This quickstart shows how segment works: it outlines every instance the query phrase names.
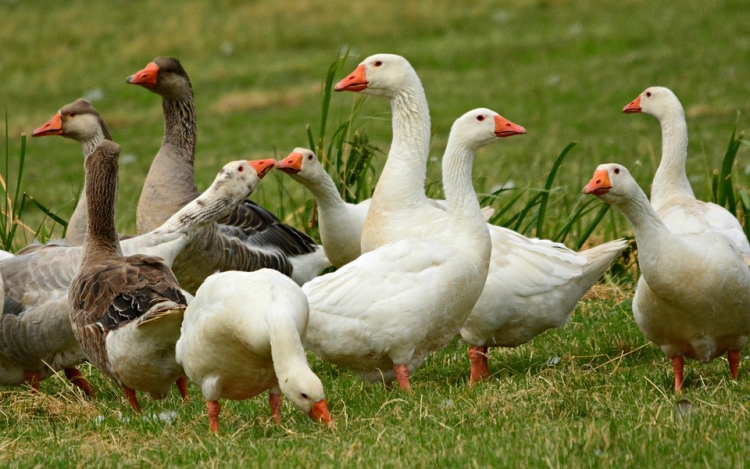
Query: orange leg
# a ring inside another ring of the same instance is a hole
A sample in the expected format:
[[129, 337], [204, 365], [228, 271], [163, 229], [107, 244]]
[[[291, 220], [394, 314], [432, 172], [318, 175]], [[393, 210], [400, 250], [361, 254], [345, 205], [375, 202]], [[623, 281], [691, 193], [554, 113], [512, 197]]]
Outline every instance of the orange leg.
[[36, 371], [24, 371], [23, 373], [24, 379], [24, 383], [29, 385], [31, 389], [31, 393], [33, 394], [39, 391], [39, 382], [41, 381], [40, 376], [40, 372]]
[[474, 385], [480, 382], [481, 380], [490, 376], [488, 361], [488, 347], [470, 346], [468, 352], [471, 366], [470, 379], [470, 384]]
[[280, 424], [281, 418], [281, 395], [276, 393], [269, 392], [269, 402], [271, 409], [272, 415], [276, 424]]
[[682, 389], [684, 361], [683, 356], [676, 356], [671, 359], [674, 374], [675, 384], [675, 393], [680, 393]]
[[77, 368], [74, 367], [64, 368], [65, 375], [70, 382], [82, 390], [87, 396], [91, 397], [95, 397], [95, 392], [93, 387], [85, 379]]
[[137, 413], [141, 413], [141, 410], [138, 403], [135, 392], [134, 390], [128, 387], [123, 386], [123, 388], [124, 392], [128, 399], [131, 405]]
[[189, 402], [188, 387], [188, 383], [185, 374], [176, 380], [176, 384], [178, 388], [184, 404], [186, 404]]
[[406, 365], [394, 365], [394, 370], [396, 377], [401, 389], [410, 393], [412, 390], [409, 379], [409, 373], [408, 369]]
[[219, 427], [218, 419], [220, 411], [220, 405], [218, 401], [207, 401], [206, 405], [208, 412], [209, 424], [209, 428], [211, 432], [218, 433]]
[[739, 372], [740, 358], [740, 351], [730, 350], [728, 352], [728, 359], [730, 370], [731, 375], [734, 380], [738, 379]]

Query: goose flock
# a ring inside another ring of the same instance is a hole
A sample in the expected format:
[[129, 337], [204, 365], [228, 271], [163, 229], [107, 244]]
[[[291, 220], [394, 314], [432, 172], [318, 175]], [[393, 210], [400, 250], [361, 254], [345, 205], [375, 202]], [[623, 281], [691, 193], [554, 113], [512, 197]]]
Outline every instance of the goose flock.
[[[0, 318], [0, 386], [27, 386], [37, 393], [41, 381], [59, 371], [90, 397], [96, 392], [76, 366], [88, 361], [121, 388], [134, 410], [141, 412], [136, 391], [160, 400], [175, 383], [184, 401], [188, 399], [188, 379], [198, 386], [206, 400], [210, 431], [219, 431], [220, 399], [247, 399], [268, 390], [272, 416], [279, 423], [282, 394], [315, 421], [333, 424], [322, 383], [307, 363], [306, 350], [369, 381], [389, 383], [395, 380], [403, 391], [412, 391], [411, 376], [427, 357], [458, 336], [468, 345], [470, 385], [490, 378], [489, 347], [517, 347], [548, 329], [564, 327], [584, 293], [599, 279], [627, 246], [621, 239], [578, 252], [550, 240], [531, 238], [486, 222], [491, 209], [480, 207], [472, 183], [472, 166], [477, 150], [502, 139], [525, 134], [527, 129], [486, 108], [470, 110], [455, 120], [441, 164], [445, 200], [431, 200], [424, 194], [431, 128], [427, 99], [417, 73], [403, 56], [379, 53], [365, 59], [333, 89], [387, 98], [391, 103], [393, 135], [388, 157], [371, 200], [347, 204], [313, 151], [297, 147], [284, 160], [233, 161], [224, 166], [209, 189], [200, 194], [194, 180], [197, 120], [192, 85], [178, 58], [159, 57], [125, 80], [161, 96], [165, 126], [163, 141], [147, 175], [137, 207], [137, 236], [121, 236], [115, 228], [119, 145], [113, 141], [103, 117], [83, 98], [64, 106], [32, 136], [62, 136], [80, 142], [84, 157], [85, 189], [72, 216], [64, 240], [29, 246], [0, 259], [3, 306]], [[662, 127], [662, 156], [649, 200], [625, 167], [616, 163], [600, 165], [583, 191], [617, 207], [633, 226], [641, 272], [633, 303], [634, 319], [646, 338], [658, 345], [673, 364], [676, 393], [682, 389], [684, 357], [706, 362], [727, 353], [732, 378], [738, 377], [740, 355], [750, 334], [750, 245], [737, 219], [722, 207], [695, 199], [686, 174], [687, 132], [682, 104], [668, 88], [649, 87], [622, 111], [655, 115]], [[247, 198], [274, 167], [306, 187], [316, 200], [321, 245]]]

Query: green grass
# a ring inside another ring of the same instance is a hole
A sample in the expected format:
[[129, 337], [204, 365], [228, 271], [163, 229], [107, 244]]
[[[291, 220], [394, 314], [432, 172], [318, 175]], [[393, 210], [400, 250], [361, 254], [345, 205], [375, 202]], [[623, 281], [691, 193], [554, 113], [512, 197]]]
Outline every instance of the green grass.
[[[121, 232], [134, 233], [136, 199], [164, 130], [159, 97], [123, 81], [158, 55], [177, 55], [191, 76], [199, 117], [196, 168], [198, 186], [205, 189], [226, 160], [286, 156], [295, 146], [319, 146], [326, 74], [334, 58], [349, 49], [350, 57], [333, 80], [343, 77], [364, 57], [381, 51], [407, 56], [423, 80], [430, 107], [434, 134], [428, 170], [428, 192], [438, 196], [440, 158], [453, 120], [473, 107], [489, 107], [527, 128], [528, 135], [505, 140], [480, 152], [475, 163], [476, 187], [484, 199], [510, 180], [517, 189], [498, 193], [495, 208], [509, 207], [495, 221], [561, 239], [574, 247], [587, 238], [594, 218], [603, 217], [591, 237], [599, 241], [632, 233], [620, 214], [582, 198], [580, 190], [599, 163], [616, 161], [627, 166], [647, 190], [660, 156], [660, 130], [655, 118], [623, 115], [620, 109], [649, 85], [672, 87], [686, 109], [690, 137], [688, 171], [697, 197], [750, 209], [748, 193], [726, 191], [727, 175], [740, 190], [750, 185], [747, 145], [727, 142], [728, 136], [747, 134], [750, 121], [749, 9], [743, 0], [669, 2], [540, 0], [425, 2], [306, 0], [295, 2], [221, 2], [213, 7], [198, 1], [72, 2], [45, 3], [1, 1], [0, 112], [8, 114], [9, 169], [4, 172], [15, 201], [16, 176], [23, 169], [23, 189], [50, 211], [68, 219], [83, 180], [79, 144], [56, 137], [27, 139], [24, 154], [21, 137], [48, 120], [61, 106], [98, 88], [104, 96], [93, 103], [102, 113], [115, 139], [135, 161], [121, 166], [118, 223]], [[164, 402], [145, 402], [145, 413], [176, 412], [174, 422], [146, 421], [132, 413], [118, 390], [88, 369], [101, 396], [86, 401], [60, 377], [45, 381], [36, 397], [18, 389], [0, 390], [0, 466], [278, 466], [648, 467], [665, 464], [686, 467], [741, 467], [746, 465], [750, 387], [746, 359], [738, 382], [729, 381], [726, 359], [705, 365], [687, 362], [684, 396], [673, 396], [670, 362], [636, 330], [628, 300], [634, 286], [624, 280], [618, 287], [608, 284], [580, 305], [567, 328], [548, 332], [520, 348], [491, 351], [492, 380], [470, 389], [465, 346], [458, 342], [429, 358], [413, 377], [414, 395], [363, 383], [350, 374], [315, 360], [312, 366], [323, 380], [337, 428], [323, 429], [285, 403], [282, 426], [272, 424], [265, 397], [224, 404], [221, 436], [208, 436], [204, 403], [197, 388], [191, 387], [191, 404], [183, 406], [174, 394]], [[325, 147], [337, 174], [348, 175], [334, 134], [356, 108], [359, 112], [351, 127], [386, 152], [391, 138], [387, 101], [344, 93], [330, 97]], [[282, 174], [266, 178], [255, 198], [301, 228], [313, 207], [308, 194]], [[359, 198], [365, 195], [386, 158], [375, 151], [366, 179], [350, 180]], [[27, 202], [23, 220], [36, 230], [45, 215]], [[692, 413], [679, 418], [676, 405], [681, 397], [693, 402]], [[559, 159], [570, 142], [578, 145]], [[534, 206], [521, 218], [522, 207]], [[582, 220], [574, 214], [590, 210]]]
[[[279, 427], [272, 422], [266, 394], [246, 401], [223, 401], [220, 436], [209, 435], [204, 400], [195, 386], [190, 387], [191, 403], [183, 406], [175, 389], [166, 401], [142, 401], [146, 418], [134, 414], [121, 393], [95, 371], [89, 372], [101, 396], [91, 402], [58, 377], [42, 382], [42, 392], [34, 397], [21, 390], [0, 391], [0, 430], [3, 436], [0, 466], [106, 467], [153, 464], [175, 466], [366, 467], [518, 467], [650, 467], [662, 462], [683, 467], [742, 467], [747, 457], [746, 444], [750, 436], [747, 421], [750, 391], [746, 359], [738, 382], [729, 380], [726, 359], [707, 365], [686, 363], [686, 389], [682, 396], [673, 396], [670, 363], [654, 345], [646, 343], [633, 322], [628, 301], [618, 306], [622, 293], [613, 288], [603, 289], [580, 305], [566, 329], [546, 332], [531, 343], [512, 350], [492, 350], [489, 363], [495, 375], [481, 385], [469, 387], [465, 345], [458, 342], [431, 357], [413, 376], [414, 393], [410, 395], [378, 385], [364, 383], [352, 375], [313, 359], [312, 365], [323, 381], [336, 428], [323, 428], [285, 402]], [[676, 406], [680, 398], [689, 400], [693, 407], [688, 415], [681, 417]], [[161, 413], [175, 415], [170, 423], [157, 419]]]

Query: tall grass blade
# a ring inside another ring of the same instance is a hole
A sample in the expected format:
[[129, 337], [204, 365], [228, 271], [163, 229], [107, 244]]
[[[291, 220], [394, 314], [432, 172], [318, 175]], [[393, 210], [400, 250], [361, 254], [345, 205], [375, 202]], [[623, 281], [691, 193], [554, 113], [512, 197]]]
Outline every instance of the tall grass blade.
[[735, 159], [742, 141], [743, 136], [742, 134], [736, 139], [736, 128], [732, 133], [728, 147], [722, 164], [717, 183], [716, 203], [721, 206], [725, 207], [732, 213], [736, 213], [736, 203], [733, 190], [731, 174], [734, 164]]
[[557, 173], [562, 163], [565, 158], [576, 144], [576, 142], [570, 142], [557, 158], [548, 176], [545, 186], [545, 191], [541, 193], [541, 198], [539, 202], [539, 207], [537, 219], [536, 236], [543, 239], [544, 233], [544, 225], [547, 207], [552, 186]]

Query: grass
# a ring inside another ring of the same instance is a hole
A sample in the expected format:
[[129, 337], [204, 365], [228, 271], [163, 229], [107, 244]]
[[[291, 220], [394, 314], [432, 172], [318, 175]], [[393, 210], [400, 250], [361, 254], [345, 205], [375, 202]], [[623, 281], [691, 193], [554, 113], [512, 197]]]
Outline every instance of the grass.
[[[646, 190], [658, 163], [661, 139], [655, 118], [623, 115], [619, 110], [649, 85], [672, 87], [686, 108], [690, 136], [688, 170], [697, 197], [750, 211], [750, 172], [743, 138], [750, 124], [749, 10], [743, 0], [673, 2], [540, 0], [425, 2], [306, 0], [295, 2], [224, 2], [211, 6], [198, 1], [66, 2], [44, 4], [1, 0], [0, 111], [9, 113], [5, 176], [16, 208], [27, 191], [46, 211], [26, 201], [24, 219], [34, 232], [49, 212], [68, 219], [83, 181], [79, 145], [56, 137], [21, 139], [78, 96], [92, 96], [130, 163], [120, 168], [119, 231], [134, 233], [135, 200], [163, 132], [160, 98], [123, 80], [158, 55], [179, 56], [192, 79], [199, 118], [196, 176], [200, 188], [207, 187], [224, 162], [239, 158], [283, 157], [296, 146], [315, 146], [358, 199], [366, 196], [385, 159], [383, 153], [362, 151], [365, 179], [352, 177], [344, 143], [355, 140], [387, 152], [391, 135], [387, 101], [325, 91], [363, 58], [375, 52], [395, 52], [409, 58], [422, 79], [430, 105], [434, 136], [428, 169], [428, 191], [437, 197], [440, 159], [452, 121], [472, 107], [490, 107], [530, 131], [481, 151], [475, 162], [476, 189], [498, 209], [495, 222], [567, 242], [571, 246], [630, 235], [630, 228], [619, 214], [581, 197], [580, 189], [600, 162], [624, 163]], [[37, 396], [18, 389], [0, 390], [0, 466], [141, 466], [416, 466], [643, 467], [665, 463], [687, 467], [743, 467], [746, 463], [750, 385], [746, 358], [738, 382], [729, 381], [726, 360], [687, 365], [684, 395], [673, 396], [670, 362], [642, 337], [632, 319], [629, 299], [634, 287], [627, 276], [597, 287], [579, 306], [568, 327], [546, 333], [518, 349], [491, 351], [492, 380], [469, 388], [465, 346], [458, 342], [429, 358], [413, 377], [414, 395], [369, 384], [315, 359], [312, 367], [321, 375], [337, 427], [323, 429], [285, 403], [282, 426], [273, 425], [264, 397], [224, 404], [221, 436], [208, 436], [204, 403], [197, 388], [191, 387], [191, 403], [185, 406], [175, 397], [144, 405], [147, 420], [133, 414], [120, 393], [94, 370], [85, 370], [101, 394], [96, 400], [85, 400], [60, 377], [46, 380]], [[282, 175], [267, 178], [254, 198], [298, 226], [307, 224], [312, 207], [308, 194]], [[683, 397], [693, 405], [689, 414], [681, 417], [677, 405]], [[327, 74], [335, 56], [350, 55]], [[23, 174], [23, 192], [13, 176]]]

